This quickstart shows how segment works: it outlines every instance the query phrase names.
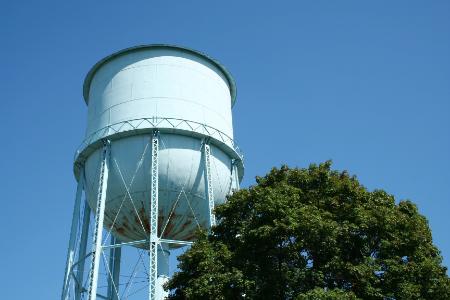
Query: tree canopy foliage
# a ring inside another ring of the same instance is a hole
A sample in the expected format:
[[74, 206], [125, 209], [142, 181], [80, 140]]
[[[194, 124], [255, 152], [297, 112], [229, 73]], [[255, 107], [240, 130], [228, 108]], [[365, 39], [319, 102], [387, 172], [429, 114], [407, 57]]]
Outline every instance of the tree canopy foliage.
[[382, 299], [450, 299], [450, 281], [438, 249], [432, 244], [432, 236], [426, 218], [418, 213], [417, 207], [409, 201], [400, 201], [397, 205], [393, 196], [381, 190], [369, 191], [348, 173], [331, 170], [331, 163], [327, 162], [304, 169], [283, 167], [273, 169], [264, 177], [257, 177], [257, 185], [234, 193], [226, 203], [216, 208], [217, 225], [210, 234], [200, 233], [198, 239], [189, 250], [179, 257], [179, 270], [166, 286], [171, 292], [169, 299]]

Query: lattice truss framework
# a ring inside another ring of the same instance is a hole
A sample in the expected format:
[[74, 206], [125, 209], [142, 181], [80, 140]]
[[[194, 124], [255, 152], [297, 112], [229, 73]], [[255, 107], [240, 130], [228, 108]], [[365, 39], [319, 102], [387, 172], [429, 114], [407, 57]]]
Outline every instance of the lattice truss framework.
[[[189, 246], [192, 242], [163, 239], [170, 217], [174, 212], [179, 203], [185, 200], [197, 225], [201, 227], [189, 198], [184, 189], [185, 183], [179, 192], [167, 219], [158, 237], [158, 158], [159, 148], [165, 149], [164, 140], [155, 129], [136, 166], [135, 171], [130, 180], [126, 182], [117, 159], [111, 154], [109, 141], [104, 139], [102, 153], [98, 163], [97, 172], [98, 184], [96, 214], [92, 214], [87, 201], [83, 200], [83, 190], [93, 191], [93, 186], [87, 183], [84, 172], [82, 167], [77, 188], [62, 294], [61, 300], [73, 299], [77, 300], [86, 299], [93, 300], [97, 298], [114, 300], [125, 299], [144, 299], [146, 294], [148, 299], [157, 299], [157, 253], [159, 248], [164, 255], [164, 259], [169, 259], [165, 245], [174, 244], [180, 246]], [[136, 208], [135, 202], [130, 192], [138, 172], [142, 168], [146, 155], [151, 155], [151, 164], [150, 229], [150, 233], [146, 229]], [[147, 235], [148, 239], [129, 242], [121, 242], [111, 234], [111, 230], [115, 228], [117, 219], [123, 206], [128, 201], [132, 206], [143, 231]], [[125, 193], [109, 231], [103, 228], [107, 186], [109, 170], [114, 168], [120, 176]], [[206, 193], [209, 216], [209, 226], [215, 226], [213, 183], [211, 174], [214, 170], [217, 172], [209, 144], [208, 139], [203, 139], [201, 146]], [[231, 168], [229, 193], [239, 188], [236, 164], [233, 162]], [[140, 249], [132, 246], [137, 244], [146, 245], [147, 250]], [[88, 240], [92, 240], [92, 250], [87, 252]], [[183, 247], [179, 253], [188, 249]]]

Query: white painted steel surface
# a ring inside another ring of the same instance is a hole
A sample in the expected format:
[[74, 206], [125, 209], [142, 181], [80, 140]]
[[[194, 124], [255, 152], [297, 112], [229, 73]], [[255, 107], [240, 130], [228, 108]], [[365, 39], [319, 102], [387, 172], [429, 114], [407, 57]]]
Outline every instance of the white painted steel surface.
[[192, 121], [215, 128], [232, 138], [233, 134], [232, 128], [231, 97], [229, 84], [223, 73], [209, 60], [177, 48], [143, 48], [135, 50], [114, 58], [104, 64], [96, 71], [91, 80], [88, 95], [88, 117], [87, 136], [111, 124], [115, 124], [129, 120], [143, 119], [149, 116]]

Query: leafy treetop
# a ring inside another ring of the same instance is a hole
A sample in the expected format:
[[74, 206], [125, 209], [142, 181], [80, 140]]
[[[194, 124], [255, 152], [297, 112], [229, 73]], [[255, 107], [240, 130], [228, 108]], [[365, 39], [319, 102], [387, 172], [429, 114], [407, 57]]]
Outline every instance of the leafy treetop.
[[418, 213], [417, 207], [409, 201], [400, 201], [397, 205], [393, 196], [381, 190], [369, 191], [345, 171], [340, 173], [331, 169], [331, 161], [303, 169], [291, 169], [286, 166], [272, 169], [265, 177], [257, 177], [257, 185], [234, 193], [226, 203], [216, 208], [217, 225], [211, 234], [199, 233], [199, 238], [188, 251], [179, 257], [179, 270], [165, 287], [171, 290], [170, 299], [384, 299], [450, 299], [450, 281], [438, 250], [432, 243], [432, 236], [426, 219]]

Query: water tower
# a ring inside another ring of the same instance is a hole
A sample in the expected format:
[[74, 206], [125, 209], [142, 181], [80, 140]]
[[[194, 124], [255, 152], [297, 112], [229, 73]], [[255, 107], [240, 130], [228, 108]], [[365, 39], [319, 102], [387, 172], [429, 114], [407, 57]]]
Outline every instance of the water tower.
[[[231, 110], [235, 102], [236, 90], [234, 80], [221, 64], [203, 53], [182, 47], [166, 45], [145, 45], [126, 49], [113, 54], [99, 61], [87, 74], [83, 88], [83, 95], [88, 108], [87, 126], [85, 138], [75, 155], [74, 172], [78, 183], [73, 216], [62, 295], [62, 299], [120, 299], [122, 248], [127, 247], [146, 249], [148, 264], [148, 299], [161, 299], [166, 295], [161, 288], [168, 277], [168, 255], [172, 249], [192, 243], [197, 228], [209, 228], [215, 224], [213, 210], [215, 205], [223, 203], [228, 195], [238, 188], [244, 172], [242, 157], [233, 140], [232, 114]], [[107, 292], [102, 294], [98, 289], [100, 263], [106, 267]]]

